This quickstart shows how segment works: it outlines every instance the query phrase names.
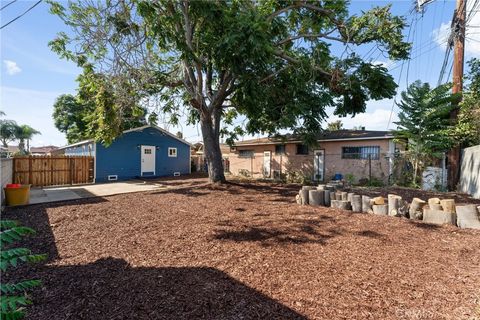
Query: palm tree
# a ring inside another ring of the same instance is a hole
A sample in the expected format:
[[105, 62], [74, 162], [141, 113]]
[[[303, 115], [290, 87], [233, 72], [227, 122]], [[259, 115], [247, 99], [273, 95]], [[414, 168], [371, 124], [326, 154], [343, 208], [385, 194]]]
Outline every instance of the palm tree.
[[[33, 136], [33, 135], [40, 134], [40, 132], [27, 125], [19, 125], [21, 126], [17, 126], [17, 128], [15, 132], [15, 138], [19, 140], [19, 149], [20, 153], [24, 154], [28, 152], [30, 148], [29, 143]], [[27, 142], [27, 148], [25, 151], [25, 139]]]
[[3, 147], [7, 148], [9, 142], [15, 140], [16, 138], [16, 134], [17, 128], [18, 126], [16, 122], [12, 120], [8, 120], [2, 119], [0, 121], [0, 140], [2, 143]]

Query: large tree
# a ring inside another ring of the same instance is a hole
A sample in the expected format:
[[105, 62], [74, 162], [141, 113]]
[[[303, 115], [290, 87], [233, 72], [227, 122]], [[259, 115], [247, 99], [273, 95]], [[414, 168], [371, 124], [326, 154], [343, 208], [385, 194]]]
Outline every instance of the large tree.
[[455, 107], [455, 103], [459, 101], [459, 95], [451, 93], [451, 84], [445, 84], [432, 89], [428, 83], [423, 83], [417, 80], [401, 93], [402, 101], [396, 105], [400, 108], [399, 121], [395, 122], [398, 126], [395, 135], [399, 142], [408, 142], [408, 146], [407, 155], [413, 164], [414, 169], [412, 182], [416, 187], [418, 174], [424, 164], [433, 158], [439, 158], [456, 143], [452, 135], [454, 128], [450, 120], [450, 111]]
[[[326, 116], [326, 107], [335, 107], [335, 114], [343, 116], [363, 112], [369, 99], [380, 99], [392, 97], [397, 86], [384, 67], [371, 64], [355, 53], [357, 47], [365, 45], [376, 46], [392, 60], [407, 58], [410, 45], [403, 42], [402, 29], [406, 26], [403, 18], [392, 15], [389, 7], [376, 7], [359, 15], [348, 15], [348, 1], [255, 1], [246, 0], [222, 1], [151, 1], [131, 0], [99, 2], [89, 1], [70, 1], [66, 7], [59, 3], [52, 3], [51, 11], [61, 17], [72, 30], [72, 37], [62, 32], [51, 44], [52, 49], [62, 57], [76, 61], [84, 70], [80, 86], [95, 102], [98, 135], [108, 138], [120, 134], [122, 111], [140, 103], [156, 103], [159, 112], [170, 114], [174, 124], [184, 111], [190, 123], [200, 123], [211, 182], [224, 181], [224, 176], [219, 141], [221, 135], [230, 134], [230, 141], [237, 134], [274, 133], [281, 129], [290, 129], [302, 135], [308, 143], [321, 126], [321, 122]], [[234, 126], [233, 121], [239, 114], [248, 119], [244, 127]]]
[[93, 104], [85, 104], [80, 102], [74, 95], [68, 94], [58, 96], [54, 104], [53, 116], [55, 127], [61, 132], [65, 133], [68, 143], [74, 143], [88, 138], [87, 127], [88, 129], [87, 115], [93, 112], [95, 108]]

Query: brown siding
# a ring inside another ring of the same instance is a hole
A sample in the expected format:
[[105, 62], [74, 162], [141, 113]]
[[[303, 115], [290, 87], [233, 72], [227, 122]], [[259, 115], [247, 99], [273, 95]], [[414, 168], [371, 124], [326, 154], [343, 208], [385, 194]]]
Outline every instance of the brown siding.
[[[287, 143], [284, 156], [275, 154], [275, 145], [271, 144], [248, 146], [239, 146], [229, 154], [230, 170], [232, 174], [238, 175], [240, 170], [246, 170], [251, 173], [253, 177], [262, 177], [263, 161], [263, 151], [272, 151], [271, 169], [273, 178], [273, 170], [281, 170], [282, 174], [288, 171], [300, 171], [306, 175], [313, 175], [313, 150], [323, 149], [325, 153], [325, 179], [330, 180], [337, 172], [342, 174], [345, 178], [345, 174], [353, 174], [356, 180], [363, 178], [368, 178], [369, 172], [368, 160], [356, 159], [342, 159], [342, 147], [355, 146], [380, 146], [380, 159], [376, 160], [371, 160], [371, 167], [372, 177], [378, 178], [387, 183], [389, 172], [389, 161], [387, 157], [389, 150], [389, 139], [374, 139], [370, 140], [346, 141], [335, 141], [321, 142], [319, 146], [314, 148], [310, 148], [308, 155], [296, 155], [296, 143]], [[254, 158], [240, 158], [237, 153], [241, 150], [254, 150]]]

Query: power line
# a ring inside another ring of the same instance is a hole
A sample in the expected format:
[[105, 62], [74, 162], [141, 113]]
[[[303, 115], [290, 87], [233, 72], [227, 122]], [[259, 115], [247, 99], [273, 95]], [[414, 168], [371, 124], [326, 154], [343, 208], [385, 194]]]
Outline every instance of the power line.
[[4, 9], [17, 1], [18, 0], [14, 0], [10, 2], [0, 8], [0, 11]]
[[20, 18], [30, 11], [44, 0], [40, 0], [35, 3], [35, 4], [30, 7], [25, 11], [21, 14], [0, 27], [0, 30], [4, 28]]

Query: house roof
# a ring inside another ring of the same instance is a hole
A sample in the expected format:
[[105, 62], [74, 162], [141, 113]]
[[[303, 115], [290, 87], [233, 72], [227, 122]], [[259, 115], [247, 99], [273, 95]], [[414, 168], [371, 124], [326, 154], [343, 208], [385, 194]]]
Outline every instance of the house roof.
[[58, 147], [51, 145], [48, 146], [35, 147], [31, 147], [30, 149], [30, 153], [47, 153], [52, 151], [58, 149]]
[[[139, 127], [123, 131], [122, 134], [125, 134], [131, 132], [137, 131], [141, 131], [148, 128], [152, 128], [157, 130], [189, 146], [193, 146], [190, 143], [185, 140], [178, 137], [164, 129], [161, 128], [157, 126], [150, 125], [147, 125]], [[58, 148], [57, 150], [65, 149], [68, 148], [85, 144], [89, 143], [94, 142], [94, 139], [89, 139], [87, 140], [86, 140], [71, 144]]]
[[[324, 131], [318, 134], [316, 139], [320, 142], [331, 141], [345, 141], [364, 140], [387, 139], [393, 139], [393, 134], [389, 131], [356, 130], [350, 130], [342, 129], [344, 130], [328, 131]], [[240, 141], [235, 143], [235, 146], [247, 146], [254, 145], [273, 144], [301, 142], [303, 141], [298, 135], [287, 134], [287, 135], [272, 137], [265, 137]]]

